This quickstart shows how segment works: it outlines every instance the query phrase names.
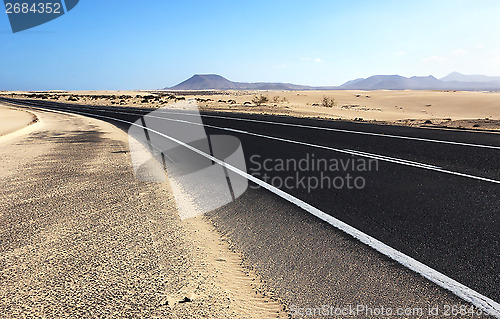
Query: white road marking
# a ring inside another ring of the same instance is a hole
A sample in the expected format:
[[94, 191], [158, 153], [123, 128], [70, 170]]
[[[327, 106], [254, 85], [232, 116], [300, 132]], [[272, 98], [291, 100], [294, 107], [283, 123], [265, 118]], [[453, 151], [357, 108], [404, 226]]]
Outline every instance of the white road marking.
[[[381, 137], [403, 139], [437, 143], [483, 148], [496, 149], [500, 150], [500, 146], [497, 146], [478, 144], [449, 141], [423, 138], [385, 134], [351, 130], [331, 128], [318, 126], [306, 125], [289, 123], [272, 121], [268, 121], [242, 118], [199, 114], [203, 117], [222, 119], [242, 121], [287, 126], [311, 129], [323, 130], [330, 131], [354, 134], [368, 135]], [[162, 109], [162, 113], [168, 114], [179, 115], [183, 115], [194, 116], [194, 114], [178, 112], [164, 112]], [[483, 133], [481, 132], [474, 132], [477, 133]]]
[[[345, 223], [327, 214], [313, 206], [259, 179], [196, 148], [192, 146], [162, 133], [140, 125], [127, 121], [107, 116], [93, 114], [84, 112], [72, 111], [79, 114], [98, 117], [121, 122], [137, 126], [164, 137], [216, 163], [253, 182], [301, 208], [313, 215], [355, 238], [386, 256], [394, 260], [438, 285], [450, 291], [459, 297], [491, 315], [500, 319], [500, 304], [491, 299], [460, 283], [428, 266], [372, 237]], [[63, 111], [63, 113], [72, 113]]]
[[[353, 150], [347, 149], [341, 149], [315, 144], [293, 140], [271, 136], [246, 131], [242, 130], [222, 127], [215, 126], [207, 124], [196, 123], [183, 120], [154, 116], [145, 113], [143, 116], [165, 120], [179, 122], [194, 125], [198, 125], [211, 128], [233, 132], [243, 134], [269, 139], [316, 148], [329, 150], [346, 154], [370, 158], [393, 163], [408, 166], [435, 171], [447, 174], [493, 183], [500, 184], [500, 181], [483, 177], [452, 171], [436, 166], [428, 164], [377, 154]], [[105, 110], [99, 109], [101, 111], [112, 113], [117, 113], [136, 116], [140, 114], [130, 112]], [[86, 107], [79, 107], [86, 109], [93, 109]]]
[[[389, 134], [385, 134], [361, 131], [350, 130], [308, 125], [288, 123], [284, 122], [269, 121], [225, 116], [213, 115], [195, 114], [188, 112], [172, 112], [165, 110], [161, 110], [161, 113], [175, 115], [198, 116], [210, 118], [251, 122], [268, 124], [303, 128], [329, 131], [353, 134], [367, 135], [380, 137], [401, 139], [446, 144], [462, 146], [474, 147], [500, 150], [500, 146], [489, 145], [469, 143], [432, 139]], [[467, 131], [474, 133], [484, 133], [486, 132], [474, 131]], [[430, 129], [438, 130], [441, 128], [425, 128]], [[143, 112], [147, 110], [139, 110]]]
[[[215, 126], [207, 124], [196, 123], [183, 120], [152, 116], [147, 114], [143, 116], [184, 123], [194, 125], [198, 125], [211, 128], [233, 132], [243, 134], [290, 143], [302, 145], [317, 148], [329, 150], [342, 153], [358, 156], [370, 158], [393, 163], [420, 168], [463, 177], [493, 183], [500, 184], [500, 181], [483, 177], [452, 171], [433, 165], [396, 158], [383, 155], [347, 149], [341, 149], [315, 144], [282, 138], [271, 136], [235, 129]], [[127, 112], [105, 111], [108, 112], [118, 113], [132, 115], [139, 115], [135, 113]]]
[[[141, 115], [159, 119], [184, 123], [194, 125], [202, 125], [206, 127], [243, 134], [290, 143], [307, 146], [315, 148], [324, 149], [356, 156], [365, 157], [402, 165], [425, 169], [467, 178], [498, 184], [500, 184], [500, 181], [479, 176], [472, 175], [464, 173], [452, 171], [436, 166], [428, 164], [377, 154], [353, 150], [347, 149], [341, 149], [315, 144], [282, 138], [255, 133], [237, 129], [214, 126], [213, 125], [196, 123], [183, 120], [152, 116], [148, 114]], [[98, 109], [96, 110], [112, 113], [116, 113], [139, 116], [140, 114], [129, 112]], [[94, 109], [87, 107], [79, 107], [85, 109]], [[456, 142], [448, 142], [452, 144]]]
[[154, 117], [161, 119], [195, 125], [202, 125], [206, 127], [238, 133], [245, 134], [268, 139], [276, 140], [284, 142], [302, 145], [317, 148], [329, 150], [347, 154], [360, 156], [398, 164], [436, 171], [444, 173], [479, 180], [493, 183], [500, 184], [500, 181], [482, 177], [448, 170], [435, 166], [427, 164], [376, 154], [352, 150], [346, 149], [341, 149], [315, 144], [287, 139], [271, 136], [235, 129], [221, 127], [205, 124], [196, 123], [182, 120], [170, 119], [158, 117]]

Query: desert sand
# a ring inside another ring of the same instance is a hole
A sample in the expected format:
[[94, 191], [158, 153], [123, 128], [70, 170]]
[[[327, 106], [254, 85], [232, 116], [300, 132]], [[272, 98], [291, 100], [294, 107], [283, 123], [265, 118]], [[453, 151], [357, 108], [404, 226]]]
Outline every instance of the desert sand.
[[29, 125], [35, 122], [37, 119], [35, 115], [31, 113], [27, 112], [23, 110], [15, 109], [0, 105], [0, 136], [6, 135], [12, 133]]
[[[438, 91], [391, 91], [387, 90], [367, 91], [344, 90], [346, 91], [181, 91], [172, 92], [162, 91], [102, 91], [40, 92], [33, 93], [25, 92], [8, 92], [2, 93], [9, 97], [44, 99], [73, 104], [145, 107], [170, 107], [179, 99], [196, 98], [201, 111], [236, 112], [284, 115], [354, 121], [367, 121], [393, 125], [428, 126], [495, 130], [500, 128], [500, 92]], [[260, 105], [253, 103], [253, 98], [261, 95], [266, 96], [268, 101]], [[335, 101], [332, 107], [323, 106], [324, 96]]]

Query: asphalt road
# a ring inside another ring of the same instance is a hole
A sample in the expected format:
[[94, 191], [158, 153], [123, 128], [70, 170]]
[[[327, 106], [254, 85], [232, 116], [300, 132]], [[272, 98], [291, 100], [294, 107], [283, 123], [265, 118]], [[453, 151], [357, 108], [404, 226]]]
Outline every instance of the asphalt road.
[[[261, 178], [265, 172], [273, 185], [425, 264], [453, 279], [496, 301], [500, 301], [500, 201], [500, 134], [488, 133], [375, 125], [371, 124], [242, 114], [211, 114], [203, 119], [208, 134], [227, 134], [235, 136], [241, 140], [247, 164], [247, 171]], [[308, 158], [332, 160], [345, 163], [350, 160], [379, 159], [374, 170], [367, 171], [352, 167], [338, 171], [330, 169], [314, 170], [310, 168], [297, 171], [289, 170], [265, 169], [262, 164], [266, 158], [269, 165], [283, 159], [300, 159]], [[365, 181], [360, 189], [334, 186], [309, 189], [300, 183], [287, 187], [278, 183], [288, 177], [301, 178], [316, 177], [318, 181], [327, 176], [332, 180], [337, 177], [347, 183], [346, 173]], [[151, 110], [114, 108], [101, 109], [42, 102], [36, 102], [37, 106], [52, 107], [113, 117], [132, 122]], [[251, 204], [269, 207], [269, 212], [275, 211], [276, 200], [265, 191], [252, 186], [234, 205]], [[223, 223], [232, 217], [222, 209], [210, 215], [215, 222]], [[169, 118], [190, 122], [193, 116], [170, 113]], [[294, 126], [263, 123], [268, 121], [298, 125]], [[241, 131], [226, 131], [224, 127]], [[273, 220], [272, 215], [261, 220]], [[322, 223], [309, 219], [307, 223]], [[126, 128], [122, 122], [117, 122], [120, 127]], [[255, 136], [248, 132], [267, 136]], [[312, 238], [319, 242], [324, 238]], [[226, 233], [232, 232], [226, 226]], [[366, 152], [362, 156], [357, 152]], [[310, 128], [301, 125], [317, 127]]]

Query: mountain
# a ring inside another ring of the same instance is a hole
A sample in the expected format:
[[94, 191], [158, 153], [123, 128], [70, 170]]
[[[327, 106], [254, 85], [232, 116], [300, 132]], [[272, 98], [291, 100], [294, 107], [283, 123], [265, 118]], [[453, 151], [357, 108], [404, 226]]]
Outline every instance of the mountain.
[[380, 90], [384, 89], [389, 90], [444, 90], [493, 91], [500, 90], [500, 77], [496, 77], [481, 75], [465, 75], [454, 72], [442, 78], [438, 79], [431, 75], [427, 76], [413, 76], [409, 78], [398, 75], [376, 75], [365, 78], [360, 78], [349, 81], [339, 86], [311, 86], [299, 85], [288, 83], [281, 83], [259, 82], [254, 83], [240, 82], [233, 82], [219, 75], [213, 74], [197, 74], [186, 80], [172, 87], [163, 90]]
[[408, 78], [397, 75], [377, 75], [364, 79], [358, 79], [344, 83], [339, 87], [342, 89], [376, 90], [381, 89], [400, 90], [409, 89], [418, 90], [439, 88], [441, 85], [441, 81], [432, 76], [422, 77], [412, 76], [414, 77]]
[[307, 90], [312, 88], [308, 86], [298, 85], [288, 83], [276, 83], [260, 82], [256, 83], [236, 82], [231, 81], [217, 74], [196, 74], [190, 78], [172, 87], [164, 89], [179, 90]]
[[200, 75], [197, 74], [169, 89], [182, 90], [193, 90], [214, 89], [218, 90], [235, 89], [235, 83], [219, 75], [213, 74]]
[[493, 90], [500, 90], [500, 77], [494, 77], [482, 75], [465, 75], [454, 72], [443, 78], [438, 79], [430, 75], [425, 77], [413, 76], [409, 78], [397, 75], [375, 75], [367, 78], [363, 78], [349, 81], [341, 85], [336, 89], [357, 90], [380, 90], [380, 89], [395, 90], [467, 90], [471, 91], [476, 90], [482, 91]]
[[500, 76], [495, 76], [477, 75], [479, 74], [473, 75], [465, 75], [457, 72], [453, 72], [448, 75], [440, 79], [442, 81], [446, 81], [467, 82], [476, 82], [480, 83], [495, 82], [499, 82], [500, 84]]

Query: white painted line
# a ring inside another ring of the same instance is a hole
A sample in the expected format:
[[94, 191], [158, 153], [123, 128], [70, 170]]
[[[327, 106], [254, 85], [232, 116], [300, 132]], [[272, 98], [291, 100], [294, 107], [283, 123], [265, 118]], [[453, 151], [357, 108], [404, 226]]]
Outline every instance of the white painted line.
[[[448, 144], [463, 146], [476, 147], [483, 148], [496, 149], [500, 150], [500, 146], [495, 146], [451, 141], [431, 139], [414, 137], [394, 135], [390, 134], [384, 134], [360, 131], [349, 130], [307, 125], [288, 123], [283, 122], [269, 121], [250, 119], [242, 118], [199, 114], [203, 117], [232, 120], [251, 122], [295, 127], [330, 131], [354, 134], [368, 135], [373, 136], [391, 138], [403, 139], [437, 143]], [[162, 109], [162, 113], [168, 114], [194, 116], [194, 114], [178, 112], [164, 112]], [[473, 132], [476, 133], [483, 133], [481, 132]]]
[[[417, 162], [383, 155], [359, 151], [347, 149], [341, 149], [315, 144], [282, 138], [255, 133], [236, 129], [221, 127], [205, 124], [191, 122], [184, 120], [175, 119], [153, 116], [146, 114], [144, 116], [170, 121], [179, 122], [192, 125], [202, 125], [206, 127], [233, 132], [243, 134], [274, 140], [295, 144], [316, 148], [328, 150], [362, 157], [370, 158], [402, 165], [436, 171], [442, 173], [488, 182], [498, 184], [500, 184], [500, 181], [483, 177], [448, 170], [434, 165]], [[98, 111], [131, 115], [140, 116], [140, 114], [129, 112], [98, 109]], [[86, 109], [93, 109], [91, 108], [80, 107]]]
[[98, 117], [121, 122], [136, 126], [164, 137], [220, 165], [249, 180], [303, 209], [313, 215], [355, 238], [386, 256], [394, 260], [438, 285], [450, 291], [459, 297], [491, 315], [500, 319], [500, 304], [489, 298], [462, 284], [424, 264], [370, 236], [347, 224], [327, 214], [313, 206], [253, 176], [192, 146], [162, 133], [134, 123], [111, 117], [83, 112], [71, 111], [76, 113], [93, 117]]
[[[358, 156], [370, 158], [402, 165], [415, 167], [463, 177], [498, 184], [500, 184], [500, 181], [483, 177], [452, 171], [433, 165], [396, 158], [378, 154], [370, 153], [347, 149], [341, 149], [315, 144], [271, 136], [236, 129], [220, 127], [211, 125], [191, 122], [183, 120], [173, 119], [154, 116], [144, 115], [144, 116], [161, 119], [169, 121], [179, 122], [194, 125], [200, 125], [211, 128], [249, 135], [269, 139], [316, 148], [329, 150], [342, 153]], [[133, 115], [139, 115], [135, 113], [106, 111], [104, 112], [109, 112]]]
[[[483, 148], [500, 150], [500, 146], [488, 145], [460, 142], [432, 139], [404, 136], [389, 134], [385, 134], [361, 131], [331, 128], [325, 127], [290, 123], [282, 122], [270, 121], [251, 119], [232, 117], [214, 115], [194, 114], [187, 112], [172, 112], [165, 110], [161, 110], [161, 113], [176, 115], [197, 116], [220, 119], [241, 121], [286, 126], [320, 130], [363, 135], [410, 140], [454, 145], [463, 146]], [[469, 131], [473, 133], [484, 133], [486, 132]], [[439, 130], [439, 128], [425, 128], [430, 129]], [[83, 106], [77, 106], [75, 107], [86, 108]], [[143, 111], [147, 113], [147, 110]]]
[[[461, 142], [450, 141], [415, 137], [376, 133], [370, 132], [349, 130], [345, 129], [340, 129], [317, 126], [271, 121], [242, 118], [213, 115], [198, 114], [200, 116], [210, 118], [224, 119], [268, 124], [286, 126], [322, 130], [331, 131], [344, 133], [357, 134], [381, 137], [402, 139], [445, 144], [492, 149], [496, 149], [500, 150], [500, 146], [487, 145]], [[188, 112], [172, 112], [165, 110], [161, 110], [161, 113], [176, 115], [199, 116]], [[487, 134], [487, 132], [475, 131], [469, 130], [466, 132]], [[424, 129], [442, 130], [442, 128], [437, 128], [429, 127]], [[449, 128], [444, 130], [450, 130]]]

